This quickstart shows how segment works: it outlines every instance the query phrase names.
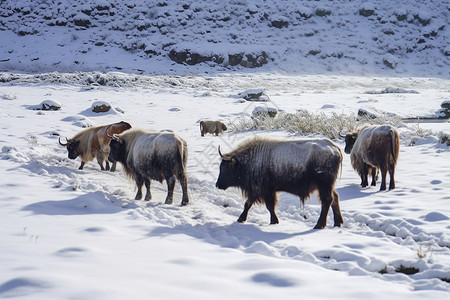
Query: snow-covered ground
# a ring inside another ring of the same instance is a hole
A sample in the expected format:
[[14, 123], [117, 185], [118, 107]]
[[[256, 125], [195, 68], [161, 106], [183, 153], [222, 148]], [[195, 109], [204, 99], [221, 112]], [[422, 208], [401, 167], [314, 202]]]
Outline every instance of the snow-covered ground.
[[0, 71], [36, 72], [115, 71], [148, 75], [157, 74], [162, 70], [169, 74], [181, 74], [227, 72], [234, 70], [252, 71], [251, 66], [266, 72], [277, 72], [281, 71], [305, 75], [326, 74], [402, 76], [449, 77], [450, 53], [450, 2], [446, 0], [438, 1], [384, 0], [364, 1], [342, 0], [338, 1], [294, 0], [263, 1], [181, 0], [162, 1], [158, 0], [109, 1], [101, 0], [71, 1], [67, 0], [5, 0], [0, 3]]
[[[218, 145], [226, 152], [242, 141], [255, 135], [293, 138], [284, 131], [225, 132], [222, 136], [200, 136], [199, 121], [203, 119], [221, 120], [227, 124], [265, 104], [241, 101], [237, 94], [251, 88], [263, 88], [272, 101], [268, 105], [290, 112], [303, 108], [315, 113], [325, 112], [356, 113], [357, 108], [376, 109], [404, 116], [434, 115], [444, 100], [448, 100], [450, 81], [444, 79], [325, 76], [288, 76], [262, 73], [246, 74], [233, 73], [214, 76], [139, 76], [116, 73], [102, 75], [111, 79], [109, 85], [85, 84], [97, 74], [54, 74], [14, 75], [16, 79], [0, 86], [0, 127], [3, 133], [0, 139], [0, 235], [2, 242], [0, 249], [0, 297], [16, 299], [180, 299], [225, 299], [284, 298], [327, 299], [331, 297], [342, 299], [446, 299], [450, 294], [450, 240], [449, 171], [447, 167], [450, 151], [434, 137], [415, 139], [415, 146], [409, 145], [419, 128], [450, 133], [450, 123], [405, 124], [398, 128], [401, 135], [400, 157], [396, 171], [396, 190], [379, 192], [375, 187], [360, 189], [358, 176], [351, 167], [348, 154], [344, 158], [342, 174], [337, 182], [344, 222], [343, 228], [333, 228], [331, 219], [324, 230], [313, 230], [321, 208], [315, 194], [302, 211], [298, 197], [282, 192], [277, 210], [280, 224], [269, 226], [269, 215], [265, 207], [253, 207], [245, 224], [235, 222], [243, 208], [243, 198], [238, 190], [221, 191], [215, 188], [219, 164]], [[181, 190], [178, 184], [173, 206], [164, 204], [166, 184], [152, 183], [153, 199], [149, 202], [133, 201], [135, 186], [126, 179], [121, 169], [113, 173], [101, 171], [96, 162], [89, 162], [81, 172], [78, 168], [80, 161], [67, 159], [67, 150], [58, 144], [58, 136], [71, 137], [85, 126], [106, 124], [123, 120], [144, 129], [172, 129], [186, 140], [189, 148], [188, 173], [190, 204], [181, 208]], [[90, 111], [92, 104], [100, 101], [111, 103], [113, 111], [98, 114]], [[367, 91], [380, 91], [389, 87], [413, 90], [419, 93], [372, 94]], [[59, 111], [32, 110], [45, 100], [62, 105]], [[10, 74], [1, 74], [2, 78], [11, 78]], [[336, 140], [341, 148], [344, 142]]]
[[[444, 135], [450, 135], [450, 123], [403, 123], [398, 126], [401, 142], [400, 155], [396, 171], [396, 190], [378, 192], [379, 186], [361, 189], [359, 179], [346, 154], [337, 186], [345, 225], [334, 229], [331, 219], [324, 230], [313, 230], [321, 210], [315, 193], [302, 209], [298, 198], [282, 192], [277, 210], [280, 224], [269, 226], [269, 214], [265, 207], [252, 207], [246, 224], [236, 223], [245, 203], [240, 192], [232, 189], [224, 191], [214, 188], [219, 171], [218, 145], [225, 153], [253, 135], [293, 138], [297, 135], [280, 130], [226, 131], [222, 136], [200, 136], [199, 123], [203, 119], [219, 120], [228, 125], [251, 113], [258, 105], [292, 113], [303, 109], [315, 114], [354, 114], [361, 108], [371, 111], [393, 113], [402, 118], [437, 116], [441, 103], [450, 101], [450, 5], [449, 1], [347, 1], [284, 0], [274, 1], [198, 1], [10, 0], [0, 1], [0, 116], [0, 299], [266, 299], [279, 296], [285, 299], [447, 299], [450, 295], [450, 262], [449, 147], [438, 140]], [[177, 184], [174, 205], [165, 205], [166, 184], [152, 183], [152, 201], [134, 201], [135, 186], [125, 178], [120, 165], [117, 172], [102, 172], [96, 162], [89, 162], [81, 172], [78, 168], [80, 161], [67, 159], [67, 150], [58, 144], [58, 137], [71, 137], [85, 127], [122, 121], [130, 122], [133, 127], [159, 130], [172, 129], [187, 141], [189, 152], [187, 168], [190, 204], [181, 208], [181, 189]], [[258, 103], [242, 101], [240, 94], [250, 89], [263, 90], [271, 102]], [[92, 104], [112, 104], [108, 113], [92, 113]], [[59, 111], [35, 110], [44, 104], [63, 106]], [[334, 141], [343, 148], [343, 140]]]

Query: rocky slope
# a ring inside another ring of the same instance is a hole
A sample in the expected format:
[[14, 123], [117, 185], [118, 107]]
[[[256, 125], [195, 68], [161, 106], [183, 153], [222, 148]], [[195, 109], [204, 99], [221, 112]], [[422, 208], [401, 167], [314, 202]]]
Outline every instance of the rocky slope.
[[77, 2], [62, 0], [35, 0], [21, 1], [7, 0], [0, 3], [0, 71], [10, 71], [15, 70], [33, 72], [90, 70], [119, 71], [147, 74], [174, 71], [203, 72], [207, 69], [220, 71], [227, 70], [245, 70], [257, 68], [261, 70], [280, 70], [299, 73], [396, 74], [449, 77], [450, 49], [448, 40], [450, 21], [450, 1], [398, 1], [378, 0], [369, 2], [344, 0], [336, 1], [297, 1], [293, 0], [261, 1], [176, 0], [172, 1], [118, 1], [90, 0]]

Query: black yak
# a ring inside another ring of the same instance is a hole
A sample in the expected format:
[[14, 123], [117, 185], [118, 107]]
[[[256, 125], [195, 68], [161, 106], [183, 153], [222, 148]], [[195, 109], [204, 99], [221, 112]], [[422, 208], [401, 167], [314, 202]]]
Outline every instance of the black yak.
[[147, 201], [151, 199], [150, 184], [150, 180], [156, 180], [160, 182], [166, 180], [168, 191], [165, 203], [170, 205], [173, 201], [173, 195], [176, 179], [180, 182], [183, 194], [181, 205], [187, 205], [189, 201], [187, 186], [186, 168], [188, 151], [186, 142], [180, 137], [174, 133], [167, 131], [163, 132], [147, 131], [140, 129], [132, 129], [120, 134], [111, 136], [109, 159], [111, 161], [117, 161], [121, 163], [127, 176], [134, 180], [138, 189], [135, 199], [137, 200], [142, 199], [142, 187], [144, 183], [147, 190], [145, 198]]
[[215, 187], [225, 190], [229, 187], [239, 187], [247, 198], [243, 211], [237, 222], [246, 222], [248, 211], [254, 203], [264, 203], [269, 211], [271, 224], [279, 223], [275, 210], [277, 202], [277, 192], [283, 191], [297, 195], [303, 203], [309, 197], [312, 192], [318, 190], [321, 206], [321, 214], [314, 229], [320, 229], [326, 226], [327, 215], [331, 205], [334, 216], [334, 226], [342, 226], [343, 220], [339, 206], [339, 197], [335, 189], [335, 184], [342, 162], [342, 153], [339, 147], [328, 139], [305, 139], [287, 140], [269, 139], [257, 137], [244, 142], [231, 152], [223, 155], [219, 152], [222, 159], [219, 176]]

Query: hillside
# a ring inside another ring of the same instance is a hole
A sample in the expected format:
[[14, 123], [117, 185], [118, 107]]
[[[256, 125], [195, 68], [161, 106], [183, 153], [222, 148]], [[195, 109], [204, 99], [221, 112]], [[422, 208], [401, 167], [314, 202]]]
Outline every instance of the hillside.
[[128, 73], [153, 74], [220, 72], [232, 70], [247, 71], [277, 71], [300, 74], [325, 74], [411, 76], [441, 77], [448, 78], [450, 74], [450, 46], [448, 41], [450, 22], [450, 1], [398, 1], [378, 0], [367, 3], [363, 1], [300, 1], [290, 0], [268, 1], [188, 1], [118, 1], [90, 0], [77, 2], [62, 0], [15, 1], [7, 0], [0, 2], [0, 71], [6, 72], [15, 71], [25, 72], [120, 71]]

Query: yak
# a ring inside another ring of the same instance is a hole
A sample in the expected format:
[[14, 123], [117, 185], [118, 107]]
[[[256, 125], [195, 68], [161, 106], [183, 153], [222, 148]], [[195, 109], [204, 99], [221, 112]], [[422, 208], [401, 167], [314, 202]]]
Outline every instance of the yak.
[[282, 191], [297, 195], [303, 203], [314, 191], [318, 191], [321, 204], [321, 212], [317, 223], [314, 228], [319, 229], [326, 227], [327, 214], [331, 205], [334, 216], [334, 226], [342, 226], [343, 220], [339, 205], [339, 196], [335, 189], [335, 183], [342, 164], [342, 153], [339, 147], [330, 140], [325, 138], [321, 139], [296, 139], [292, 140], [255, 137], [244, 142], [228, 154], [223, 155], [219, 150], [219, 154], [222, 159], [220, 166], [220, 171], [216, 187], [224, 190], [230, 187], [239, 187], [247, 199], [242, 213], [237, 222], [245, 222], [250, 208], [254, 203], [265, 204], [270, 213], [270, 225], [279, 223], [275, 210], [278, 201], [277, 192]]
[[184, 140], [173, 132], [167, 131], [162, 132], [152, 131], [148, 131], [141, 129], [132, 129], [120, 134], [108, 135], [111, 139], [110, 146], [109, 160], [115, 162], [119, 161], [122, 165], [125, 173], [129, 178], [134, 180], [138, 190], [134, 200], [142, 200], [142, 186], [145, 185], [147, 191], [144, 200], [151, 201], [150, 180], [156, 180], [162, 183], [165, 180], [167, 184], [168, 191], [165, 203], [170, 205], [173, 201], [173, 195], [176, 179], [180, 182], [182, 189], [182, 200], [181, 205], [187, 205], [189, 201], [187, 186], [186, 168], [188, 151], [187, 144]]
[[225, 124], [219, 121], [201, 121], [200, 124], [200, 129], [202, 138], [206, 133], [214, 134], [217, 136], [222, 133], [222, 132], [227, 130], [227, 128]]
[[377, 175], [380, 170], [382, 182], [381, 180], [380, 190], [386, 190], [386, 176], [389, 171], [390, 179], [389, 190], [394, 189], [395, 185], [394, 175], [399, 153], [399, 136], [397, 130], [393, 127], [389, 125], [364, 125], [354, 132], [345, 134], [345, 147], [344, 152], [351, 155], [350, 156], [352, 166], [361, 177], [361, 187], [368, 187], [368, 176], [372, 174], [372, 180], [371, 185], [376, 186]]
[[[66, 147], [68, 151], [68, 158], [73, 159], [80, 157], [81, 161], [80, 170], [82, 170], [86, 162], [94, 160], [96, 157], [101, 170], [105, 170], [103, 163], [106, 162], [106, 170], [111, 170], [107, 159], [109, 152], [109, 147], [110, 139], [106, 134], [106, 130], [108, 127], [111, 134], [117, 134], [129, 129], [132, 127], [129, 123], [122, 121], [121, 122], [100, 126], [90, 127], [79, 132], [71, 139], [66, 138], [66, 143], [61, 142], [61, 136], [59, 139], [59, 144]], [[116, 167], [116, 163], [112, 163], [111, 171], [115, 171]]]

